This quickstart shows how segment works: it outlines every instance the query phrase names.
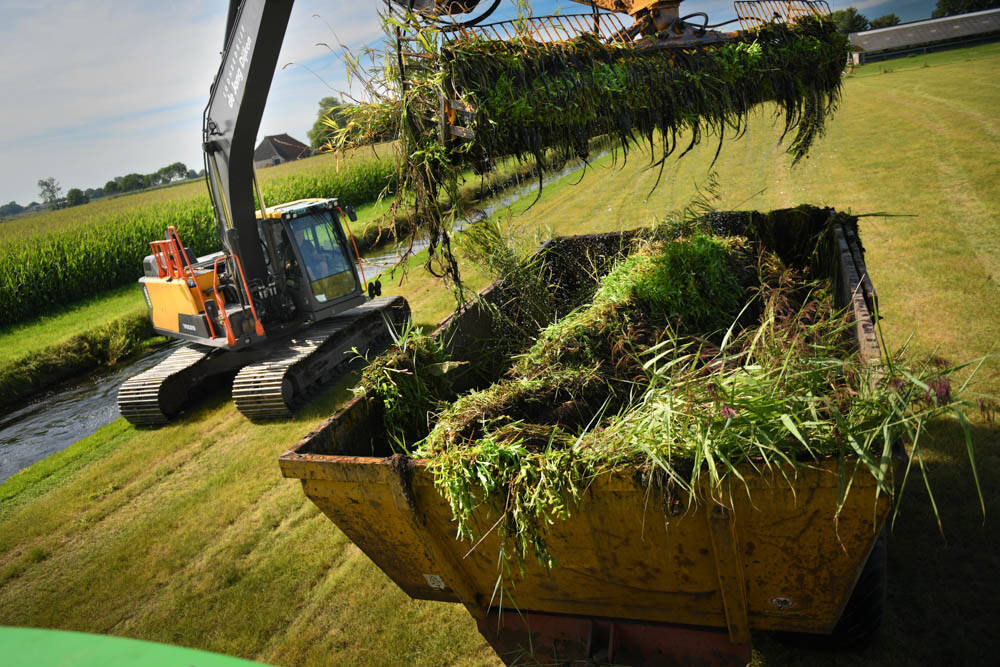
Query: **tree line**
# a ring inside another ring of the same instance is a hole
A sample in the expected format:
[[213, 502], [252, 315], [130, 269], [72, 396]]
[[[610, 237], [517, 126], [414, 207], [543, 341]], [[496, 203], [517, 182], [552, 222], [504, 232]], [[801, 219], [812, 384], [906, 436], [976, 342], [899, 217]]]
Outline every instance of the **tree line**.
[[[831, 17], [837, 25], [839, 30], [846, 33], [859, 32], [898, 25], [900, 21], [899, 17], [893, 13], [883, 15], [871, 20], [854, 7], [850, 7], [832, 12]], [[937, 0], [936, 6], [932, 13], [930, 18], [937, 18], [996, 8], [1000, 7], [1000, 0]]]
[[104, 195], [136, 191], [176, 181], [193, 179], [203, 175], [203, 169], [200, 173], [190, 169], [182, 162], [175, 162], [149, 174], [130, 173], [108, 181], [103, 188]]
[[189, 168], [182, 162], [175, 162], [149, 174], [132, 173], [109, 180], [104, 186], [96, 188], [71, 188], [63, 194], [62, 187], [54, 177], [40, 179], [37, 183], [41, 203], [33, 201], [25, 207], [14, 201], [0, 205], [0, 218], [6, 217], [45, 207], [52, 209], [71, 207], [86, 203], [93, 199], [114, 194], [133, 192], [178, 181], [194, 179], [204, 176], [204, 170], [198, 171]]

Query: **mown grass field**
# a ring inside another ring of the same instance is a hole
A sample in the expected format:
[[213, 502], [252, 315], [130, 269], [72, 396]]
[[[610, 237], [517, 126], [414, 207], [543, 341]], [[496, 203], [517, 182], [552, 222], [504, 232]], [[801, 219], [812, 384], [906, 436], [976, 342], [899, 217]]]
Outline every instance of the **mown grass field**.
[[[0, 623], [86, 630], [176, 643], [282, 664], [497, 664], [461, 606], [409, 600], [305, 498], [297, 482], [281, 479], [275, 459], [348, 398], [342, 385], [288, 421], [258, 427], [241, 418], [222, 389], [177, 423], [158, 430], [136, 430], [120, 420], [0, 485]], [[790, 172], [769, 119], [761, 116], [742, 140], [725, 148], [717, 165], [720, 207], [772, 208], [804, 202], [890, 216], [863, 218], [861, 229], [889, 340], [897, 346], [910, 338], [914, 351], [963, 361], [991, 351], [1000, 334], [1000, 226], [994, 216], [999, 209], [1000, 48], [996, 45], [925, 58], [928, 65], [875, 76], [864, 71], [847, 80], [843, 107], [809, 160]], [[920, 484], [911, 484], [890, 542], [889, 612], [877, 643], [865, 653], [841, 656], [792, 649], [764, 635], [756, 637], [755, 664], [991, 664], [1000, 651], [996, 606], [1000, 565], [1000, 433], [996, 424], [974, 420], [979, 471], [987, 501], [987, 520], [979, 514], [963, 446], [952, 422], [934, 425], [928, 467], [945, 527], [940, 536]], [[649, 193], [655, 178], [636, 153], [621, 169], [602, 160], [575, 186], [566, 181], [546, 189], [541, 202], [505, 223], [525, 248], [548, 235], [636, 227], [684, 206], [707, 177], [713, 147], [703, 146], [667, 171], [661, 188]], [[419, 323], [435, 322], [450, 309], [449, 296], [416, 268], [402, 286], [386, 289], [407, 295]], [[1000, 395], [1000, 370], [995, 360], [979, 375], [978, 389]], [[466, 266], [469, 283], [480, 286], [485, 278]]]

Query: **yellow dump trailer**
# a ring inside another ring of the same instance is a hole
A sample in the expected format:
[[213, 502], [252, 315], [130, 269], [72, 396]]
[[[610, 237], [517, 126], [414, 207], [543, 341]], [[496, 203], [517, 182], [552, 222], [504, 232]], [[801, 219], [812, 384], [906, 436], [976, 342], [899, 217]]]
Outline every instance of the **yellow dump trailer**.
[[[361, 396], [279, 458], [284, 476], [301, 480], [306, 495], [405, 592], [414, 598], [462, 603], [477, 621], [481, 632], [504, 659], [512, 661], [528, 652], [545, 663], [584, 660], [622, 664], [746, 664], [752, 630], [829, 634], [835, 629], [865, 567], [884, 567], [884, 538], [879, 537], [892, 503], [866, 471], [859, 470], [839, 518], [835, 518], [838, 494], [837, 461], [762, 473], [748, 468], [719, 503], [707, 499], [691, 510], [663, 493], [654, 493], [629, 470], [605, 474], [594, 480], [568, 520], [556, 522], [546, 532], [547, 547], [559, 566], [547, 570], [530, 558], [513, 588], [504, 591], [504, 613], [499, 610], [497, 538], [485, 509], [476, 517], [475, 533], [488, 535], [477, 546], [457, 539], [451, 509], [435, 488], [425, 461], [391, 454], [381, 436], [381, 407]], [[836, 225], [833, 233], [839, 297], [853, 309], [859, 346], [873, 364], [879, 357], [871, 318], [875, 295], [866, 275], [859, 243], [848, 230]], [[607, 252], [610, 235], [556, 239], [564, 257]], [[453, 328], [459, 337], [483, 325], [474, 308], [459, 314]], [[874, 547], [882, 563], [868, 563]]]

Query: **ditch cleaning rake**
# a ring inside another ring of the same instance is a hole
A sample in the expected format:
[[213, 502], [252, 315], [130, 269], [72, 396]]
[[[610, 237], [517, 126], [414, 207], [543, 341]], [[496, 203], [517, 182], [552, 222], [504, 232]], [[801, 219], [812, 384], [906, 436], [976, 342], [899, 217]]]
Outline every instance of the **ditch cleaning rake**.
[[[499, 42], [519, 41], [533, 43], [541, 49], [551, 48], [588, 35], [595, 37], [603, 44], [631, 45], [638, 49], [677, 49], [685, 51], [740, 38], [740, 31], [725, 32], [718, 29], [738, 22], [741, 32], [770, 23], [794, 23], [808, 16], [829, 16], [830, 8], [826, 0], [737, 0], [734, 4], [736, 18], [711, 25], [706, 12], [679, 13], [682, 0], [572, 0], [590, 7], [590, 13], [533, 16], [487, 22], [502, 1], [493, 0], [487, 8], [471, 18], [458, 18], [475, 12], [481, 0], [391, 0], [396, 4], [410, 11], [420, 29], [431, 27], [447, 44], [481, 40]], [[441, 144], [473, 139], [475, 135], [468, 121], [475, 117], [476, 109], [468, 103], [442, 95], [439, 108]], [[397, 33], [397, 61], [405, 82], [407, 68], [425, 69], [436, 67], [426, 54], [413, 53], [405, 47], [413, 39]], [[633, 24], [627, 27], [621, 18], [623, 13], [632, 17]]]
[[[501, 0], [493, 0], [488, 7], [476, 16], [460, 20], [455, 16], [474, 13], [481, 0], [391, 0], [395, 4], [408, 9], [436, 27], [449, 39], [463, 39], [476, 38], [502, 41], [527, 38], [542, 44], [564, 42], [590, 32], [608, 43], [637, 41], [642, 37], [654, 37], [658, 43], [682, 47], [718, 41], [732, 35], [714, 30], [737, 21], [743, 31], [770, 22], [792, 22], [806, 15], [829, 16], [830, 9], [826, 0], [736, 0], [733, 5], [737, 18], [710, 25], [708, 14], [700, 11], [681, 16], [680, 5], [683, 0], [572, 0], [592, 8], [590, 13], [531, 16], [485, 23], [501, 4]], [[632, 16], [633, 24], [627, 27], [622, 23], [621, 14]]]

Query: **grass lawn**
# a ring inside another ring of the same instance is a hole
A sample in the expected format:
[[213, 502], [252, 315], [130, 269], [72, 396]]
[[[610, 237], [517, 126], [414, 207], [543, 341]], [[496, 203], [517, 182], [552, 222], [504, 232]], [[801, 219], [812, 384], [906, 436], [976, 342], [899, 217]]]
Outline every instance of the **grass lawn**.
[[[0, 624], [67, 628], [170, 642], [281, 664], [497, 664], [461, 605], [410, 601], [304, 497], [298, 482], [282, 479], [275, 459], [347, 399], [347, 383], [326, 393], [293, 419], [263, 426], [250, 424], [233, 409], [223, 388], [176, 423], [158, 430], [136, 430], [120, 420], [0, 485]], [[925, 57], [928, 65], [872, 77], [864, 68], [846, 81], [843, 107], [808, 161], [789, 172], [788, 159], [774, 146], [780, 132], [763, 115], [741, 141], [726, 146], [718, 163], [718, 206], [766, 209], [805, 202], [883, 216], [862, 218], [862, 233], [889, 340], [898, 346], [909, 338], [915, 351], [961, 361], [989, 352], [1000, 335], [1000, 256], [998, 130], [1000, 51], [994, 46]], [[890, 543], [889, 611], [877, 644], [861, 655], [836, 656], [794, 650], [766, 636], [755, 637], [755, 664], [988, 664], [1000, 653], [1000, 635], [996, 634], [1000, 536], [994, 518], [1000, 509], [1000, 435], [996, 425], [976, 420], [977, 456], [990, 520], [983, 525], [954, 425], [945, 421], [932, 428], [928, 464], [946, 533], [940, 536], [919, 483], [911, 485]], [[705, 146], [668, 168], [660, 188], [650, 193], [655, 177], [636, 152], [624, 168], [601, 161], [577, 185], [551, 186], [531, 209], [504, 222], [526, 248], [547, 235], [636, 227], [684, 206], [707, 179], [713, 147]], [[450, 298], [416, 267], [401, 287], [385, 285], [410, 299], [417, 322], [432, 323], [448, 312]], [[1000, 395], [1000, 370], [994, 361], [980, 375], [979, 389]], [[485, 281], [466, 266], [472, 287]]]
[[0, 330], [0, 366], [14, 359], [49, 346], [61, 343], [73, 336], [92, 329], [99, 324], [137, 312], [145, 312], [147, 308], [138, 283], [121, 287], [83, 302], [77, 303], [60, 312], [42, 317], [29, 323], [11, 326]]

